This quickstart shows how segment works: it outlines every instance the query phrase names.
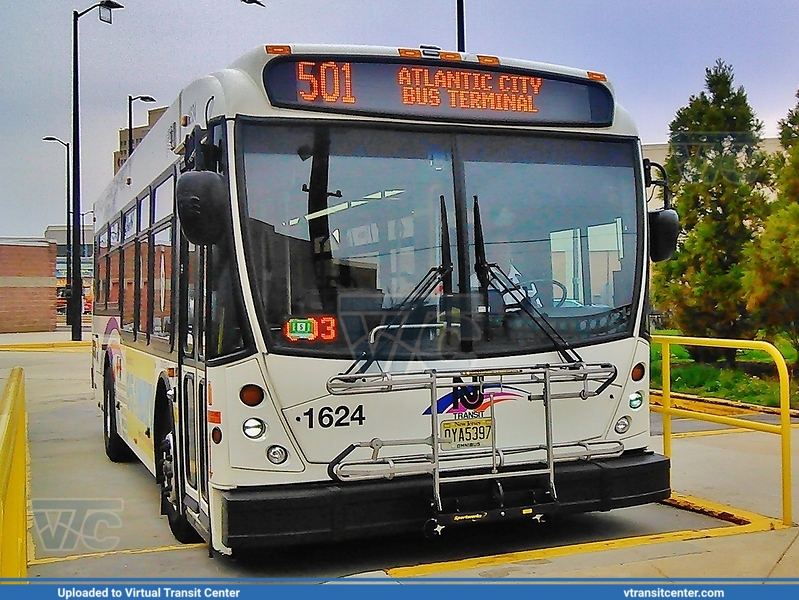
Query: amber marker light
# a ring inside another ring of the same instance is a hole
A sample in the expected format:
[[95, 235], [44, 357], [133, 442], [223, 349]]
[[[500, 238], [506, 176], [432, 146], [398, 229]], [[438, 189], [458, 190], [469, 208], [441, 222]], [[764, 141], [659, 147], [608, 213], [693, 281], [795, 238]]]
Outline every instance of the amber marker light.
[[637, 363], [633, 368], [631, 372], [631, 376], [632, 380], [637, 382], [644, 378], [645, 372], [645, 365], [642, 363]]
[[266, 52], [269, 54], [283, 55], [287, 55], [291, 54], [291, 50], [290, 46], [286, 45], [266, 45]]
[[409, 49], [399, 48], [398, 51], [400, 56], [407, 58], [421, 58], [422, 54], [420, 50], [416, 49]]
[[260, 386], [253, 384], [249, 384], [242, 387], [239, 394], [242, 402], [249, 407], [254, 407], [259, 405], [264, 399], [265, 395], [264, 391]]
[[589, 71], [587, 73], [588, 78], [592, 80], [597, 81], [606, 82], [607, 78], [605, 74], [597, 72], [593, 72]]
[[454, 61], [459, 61], [462, 59], [460, 54], [456, 52], [447, 52], [441, 51], [438, 57], [443, 60]]
[[477, 57], [479, 62], [483, 64], [492, 65], [498, 65], [501, 63], [497, 57], [491, 56], [478, 55]]

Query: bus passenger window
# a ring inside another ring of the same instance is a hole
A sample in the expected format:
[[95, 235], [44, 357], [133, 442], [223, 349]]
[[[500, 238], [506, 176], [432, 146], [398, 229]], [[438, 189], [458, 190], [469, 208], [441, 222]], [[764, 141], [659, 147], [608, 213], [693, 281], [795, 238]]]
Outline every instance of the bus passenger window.
[[154, 234], [153, 243], [154, 260], [153, 265], [153, 315], [152, 334], [160, 338], [169, 339], [172, 328], [171, 307], [172, 289], [172, 226], [171, 225]]
[[118, 246], [121, 240], [120, 237], [120, 222], [121, 221], [117, 220], [111, 224], [110, 229], [110, 246], [114, 247]]
[[135, 286], [136, 266], [135, 245], [132, 244], [122, 249], [123, 261], [123, 270], [124, 284], [122, 292], [122, 302], [123, 306], [122, 317], [122, 329], [126, 331], [133, 331], [133, 323], [135, 300]]
[[171, 176], [154, 190], [155, 200], [154, 214], [153, 222], [157, 223], [163, 219], [173, 215], [174, 199], [174, 180]]
[[149, 320], [150, 310], [150, 299], [149, 258], [150, 246], [149, 235], [139, 241], [139, 271], [138, 288], [139, 298], [138, 331], [146, 334], [150, 332]]
[[130, 210], [124, 215], [123, 228], [123, 241], [128, 240], [135, 236], [137, 230], [136, 215], [136, 207]]
[[148, 229], [150, 225], [150, 197], [149, 195], [139, 200], [139, 231], [144, 231]]
[[117, 311], [119, 308], [119, 300], [121, 287], [120, 270], [120, 250], [115, 250], [110, 253], [109, 258], [110, 264], [108, 286], [107, 309]]
[[103, 309], [106, 307], [108, 288], [108, 281], [107, 277], [108, 273], [108, 263], [109, 257], [105, 255], [97, 260], [95, 268], [96, 268], [95, 277], [95, 298], [94, 305], [96, 309]]

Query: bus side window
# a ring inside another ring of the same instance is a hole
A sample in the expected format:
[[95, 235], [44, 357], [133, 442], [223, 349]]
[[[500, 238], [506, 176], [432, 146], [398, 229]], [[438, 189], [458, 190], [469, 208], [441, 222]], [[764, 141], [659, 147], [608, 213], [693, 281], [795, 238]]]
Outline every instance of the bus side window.
[[122, 249], [122, 275], [124, 282], [121, 291], [122, 317], [122, 329], [125, 331], [133, 331], [134, 327], [134, 319], [136, 268], [136, 248], [135, 244], [129, 244]]
[[154, 206], [153, 223], [158, 223], [164, 219], [171, 216], [174, 210], [174, 177], [170, 176], [154, 190]]
[[243, 311], [239, 291], [239, 284], [236, 278], [235, 259], [228, 244], [211, 245], [208, 261], [209, 327], [206, 348], [208, 359], [231, 354], [243, 349], [245, 345], [243, 333], [244, 326]]
[[113, 249], [109, 255], [110, 262], [107, 303], [107, 309], [115, 311], [119, 310], [119, 301], [121, 286], [122, 286], [120, 268], [120, 249]]
[[105, 309], [108, 295], [108, 267], [109, 259], [108, 255], [104, 255], [97, 260], [95, 276], [95, 295], [94, 308], [100, 310]]
[[149, 194], [143, 198], [139, 202], [139, 231], [145, 231], [149, 228], [150, 224], [150, 198]]
[[108, 228], [106, 227], [98, 234], [95, 251], [95, 281], [94, 304], [95, 308], [100, 309], [105, 309], [106, 305], [108, 288], [108, 261], [109, 239]]
[[150, 280], [150, 236], [146, 235], [139, 240], [139, 305], [137, 330], [146, 336], [151, 331], [150, 322], [150, 293], [151, 289]]
[[172, 286], [173, 244], [172, 225], [170, 224], [155, 233], [153, 237], [153, 252], [154, 256], [153, 265], [153, 313], [152, 334], [157, 337], [168, 340], [172, 331]]

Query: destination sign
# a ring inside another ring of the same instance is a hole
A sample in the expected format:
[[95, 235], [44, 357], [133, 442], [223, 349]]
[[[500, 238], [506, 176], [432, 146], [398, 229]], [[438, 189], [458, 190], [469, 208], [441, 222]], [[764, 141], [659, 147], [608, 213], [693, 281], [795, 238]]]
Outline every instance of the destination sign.
[[440, 63], [390, 62], [359, 58], [336, 60], [292, 56], [272, 60], [264, 69], [264, 85], [273, 106], [358, 114], [402, 116], [424, 118], [568, 125], [609, 126], [613, 118], [613, 100], [609, 89], [600, 83], [562, 77], [551, 74], [508, 69], [468, 67]]

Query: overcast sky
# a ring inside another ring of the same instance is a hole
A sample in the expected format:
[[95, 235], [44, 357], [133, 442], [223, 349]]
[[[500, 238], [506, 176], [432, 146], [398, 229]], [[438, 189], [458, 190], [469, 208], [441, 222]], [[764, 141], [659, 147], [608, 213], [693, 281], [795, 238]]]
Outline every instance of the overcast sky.
[[[776, 135], [776, 123], [797, 103], [794, 95], [799, 85], [799, 0], [466, 0], [466, 51], [555, 63], [607, 73], [615, 87], [618, 101], [632, 113], [644, 143], [665, 142], [674, 113], [704, 87], [704, 69], [720, 58], [733, 65], [737, 84], [743, 85], [768, 137]], [[171, 104], [183, 86], [196, 78], [225, 67], [245, 52], [265, 43], [340, 43], [416, 47], [420, 44], [434, 44], [446, 49], [456, 49], [455, 0], [264, 0], [265, 8], [232, 0], [121, 0], [126, 9], [114, 11], [113, 26], [98, 21], [96, 10], [80, 18], [82, 194], [84, 211], [89, 210], [112, 176], [119, 129], [127, 126], [127, 94], [155, 96], [158, 105], [135, 103], [134, 125], [144, 124], [147, 108]], [[93, 0], [29, 0], [4, 3], [0, 44], [0, 236], [42, 236], [46, 226], [65, 221], [65, 153], [62, 145], [40, 141], [47, 134], [71, 142], [71, 12], [92, 6]]]

